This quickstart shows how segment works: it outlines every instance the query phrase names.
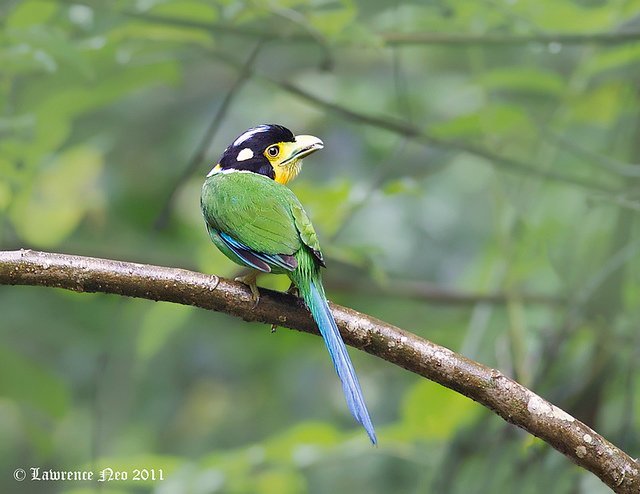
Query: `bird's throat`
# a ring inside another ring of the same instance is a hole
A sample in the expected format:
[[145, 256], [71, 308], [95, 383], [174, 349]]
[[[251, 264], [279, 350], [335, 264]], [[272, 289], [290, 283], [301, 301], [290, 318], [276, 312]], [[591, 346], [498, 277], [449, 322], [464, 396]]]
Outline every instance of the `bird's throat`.
[[296, 177], [300, 171], [302, 163], [302, 160], [296, 160], [291, 162], [284, 166], [280, 166], [276, 165], [274, 168], [275, 176], [275, 181], [285, 185]]

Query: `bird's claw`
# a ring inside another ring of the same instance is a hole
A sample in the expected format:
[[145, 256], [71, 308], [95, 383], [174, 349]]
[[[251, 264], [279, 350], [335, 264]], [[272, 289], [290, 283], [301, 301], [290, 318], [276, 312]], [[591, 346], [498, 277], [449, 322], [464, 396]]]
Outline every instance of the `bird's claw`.
[[259, 302], [260, 298], [260, 293], [256, 283], [257, 273], [251, 273], [244, 276], [236, 277], [235, 280], [243, 283], [248, 286], [250, 290], [252, 295], [252, 299], [254, 303], [252, 309], [256, 308]]
[[300, 292], [297, 286], [292, 282], [288, 289], [286, 293], [295, 297], [296, 297], [296, 305], [300, 307], [306, 307], [306, 306], [303, 300], [300, 296]]
[[299, 298], [300, 296], [298, 287], [292, 282], [286, 292], [287, 294], [292, 295]]
[[255, 309], [258, 305], [260, 300], [260, 294], [256, 284], [252, 284], [254, 285], [249, 285], [252, 295], [252, 299], [254, 303], [251, 309]]

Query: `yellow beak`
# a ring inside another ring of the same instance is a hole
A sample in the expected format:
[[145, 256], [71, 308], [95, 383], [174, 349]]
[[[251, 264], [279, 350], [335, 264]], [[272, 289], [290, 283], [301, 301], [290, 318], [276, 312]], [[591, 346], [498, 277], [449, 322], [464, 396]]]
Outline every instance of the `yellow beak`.
[[299, 135], [295, 137], [295, 143], [290, 143], [287, 150], [289, 154], [285, 159], [281, 161], [280, 165], [285, 165], [303, 158], [324, 147], [323, 141], [314, 136], [308, 135]]

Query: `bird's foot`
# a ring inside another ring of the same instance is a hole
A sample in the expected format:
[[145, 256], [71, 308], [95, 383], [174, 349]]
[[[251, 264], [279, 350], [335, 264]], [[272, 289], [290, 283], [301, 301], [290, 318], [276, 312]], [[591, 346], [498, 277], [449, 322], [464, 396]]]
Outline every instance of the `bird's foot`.
[[298, 287], [294, 284], [292, 281], [289, 287], [286, 292], [286, 293], [294, 296], [299, 298], [300, 296]]
[[252, 299], [254, 303], [253, 308], [257, 307], [260, 299], [260, 294], [257, 286], [256, 281], [258, 274], [257, 270], [248, 274], [244, 276], [236, 277], [235, 280], [243, 283], [248, 286], [251, 291]]
[[295, 297], [296, 297], [296, 304], [300, 307], [306, 307], [306, 306], [300, 295], [300, 292], [297, 286], [292, 282], [288, 289], [286, 293]]

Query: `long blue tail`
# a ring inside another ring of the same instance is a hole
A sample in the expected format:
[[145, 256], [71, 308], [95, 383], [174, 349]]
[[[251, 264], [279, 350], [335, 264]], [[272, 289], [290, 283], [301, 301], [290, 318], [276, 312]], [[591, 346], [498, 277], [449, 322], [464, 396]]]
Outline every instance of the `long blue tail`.
[[344, 343], [327, 303], [322, 287], [318, 288], [314, 282], [310, 280], [308, 297], [304, 290], [301, 291], [325, 342], [337, 373], [342, 383], [343, 389], [349, 409], [356, 420], [363, 425], [372, 443], [377, 445], [377, 438], [362, 393], [358, 379]]

